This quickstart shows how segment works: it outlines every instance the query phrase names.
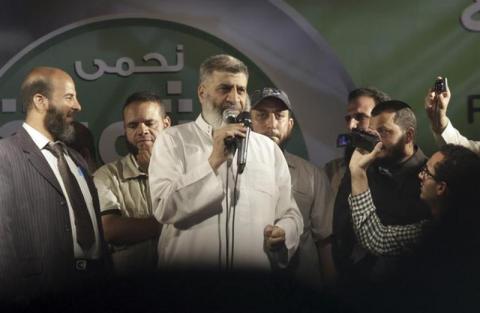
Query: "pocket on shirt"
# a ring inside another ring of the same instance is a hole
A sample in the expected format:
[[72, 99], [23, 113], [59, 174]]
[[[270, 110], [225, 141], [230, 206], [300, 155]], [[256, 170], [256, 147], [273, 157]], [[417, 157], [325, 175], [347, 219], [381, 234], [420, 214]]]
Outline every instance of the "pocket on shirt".
[[260, 192], [267, 194], [273, 197], [275, 194], [276, 187], [273, 175], [266, 169], [267, 165], [263, 166], [255, 164], [255, 165], [251, 164], [254, 165], [250, 167], [248, 173], [248, 180], [245, 187], [248, 189], [253, 189]]
[[250, 164], [252, 165], [245, 174], [247, 179], [241, 182], [238, 207], [237, 213], [241, 220], [251, 223], [257, 223], [262, 226], [274, 223], [276, 204], [278, 200], [277, 188], [272, 173], [267, 170], [267, 165], [263, 166], [259, 164]]

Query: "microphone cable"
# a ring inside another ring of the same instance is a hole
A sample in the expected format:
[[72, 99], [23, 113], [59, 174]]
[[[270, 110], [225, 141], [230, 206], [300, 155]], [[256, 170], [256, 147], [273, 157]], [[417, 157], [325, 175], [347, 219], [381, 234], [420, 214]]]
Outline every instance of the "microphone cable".
[[227, 272], [229, 269], [230, 259], [229, 252], [230, 254], [229, 243], [230, 243], [229, 238], [229, 222], [230, 216], [229, 195], [229, 172], [232, 164], [231, 160], [227, 160], [226, 182], [226, 220], [225, 227], [226, 247], [226, 268]]
[[236, 215], [237, 195], [237, 186], [239, 171], [237, 167], [237, 171], [235, 177], [233, 194], [233, 198], [232, 219], [232, 235], [231, 256], [231, 264], [230, 266], [233, 271], [234, 265], [234, 254], [235, 234], [235, 219]]

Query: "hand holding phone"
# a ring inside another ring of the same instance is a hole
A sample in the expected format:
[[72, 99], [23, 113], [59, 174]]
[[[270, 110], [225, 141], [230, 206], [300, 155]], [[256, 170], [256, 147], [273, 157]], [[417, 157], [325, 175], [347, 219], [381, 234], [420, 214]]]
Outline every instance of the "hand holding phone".
[[448, 124], [448, 119], [446, 113], [451, 94], [448, 86], [448, 82], [447, 78], [442, 77], [438, 76], [435, 81], [432, 88], [430, 88], [428, 93], [425, 99], [425, 107], [427, 115], [431, 122], [432, 128], [435, 133], [440, 134], [445, 128]]

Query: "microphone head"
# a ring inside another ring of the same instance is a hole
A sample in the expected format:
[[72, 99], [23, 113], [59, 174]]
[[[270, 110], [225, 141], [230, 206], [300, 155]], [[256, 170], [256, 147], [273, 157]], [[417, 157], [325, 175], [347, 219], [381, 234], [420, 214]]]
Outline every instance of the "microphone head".
[[242, 123], [247, 127], [251, 127], [252, 122], [251, 117], [251, 116], [250, 112], [246, 111], [242, 111], [236, 118], [236, 123]]
[[234, 123], [236, 122], [236, 118], [239, 113], [237, 110], [229, 109], [227, 109], [223, 111], [222, 117], [225, 124], [229, 124]]

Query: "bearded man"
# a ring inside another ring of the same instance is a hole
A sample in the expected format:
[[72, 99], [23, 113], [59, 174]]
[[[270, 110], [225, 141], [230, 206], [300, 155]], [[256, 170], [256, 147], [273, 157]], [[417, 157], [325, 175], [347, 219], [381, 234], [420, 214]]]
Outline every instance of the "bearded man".
[[296, 250], [303, 227], [302, 217], [292, 196], [289, 169], [281, 151], [275, 143], [264, 136], [251, 132], [249, 136], [247, 162], [242, 174], [237, 175], [237, 154], [226, 147], [225, 140], [234, 137], [246, 137], [247, 130], [243, 123], [224, 124], [222, 116], [225, 110], [242, 111], [248, 110], [248, 97], [247, 92], [248, 70], [244, 63], [230, 55], [215, 55], [205, 60], [201, 65], [198, 95], [203, 111], [194, 122], [172, 127], [163, 131], [155, 142], [149, 169], [149, 179], [154, 215], [163, 226], [158, 246], [160, 268], [227, 270], [237, 269], [267, 270], [277, 266], [285, 266]]
[[56, 296], [69, 290], [100, 278], [105, 269], [106, 261], [106, 250], [99, 218], [99, 204], [96, 190], [84, 160], [76, 151], [66, 147], [65, 143], [74, 138], [73, 115], [81, 110], [77, 97], [74, 82], [68, 74], [57, 68], [40, 67], [32, 70], [27, 76], [21, 87], [21, 98], [26, 110], [26, 120], [16, 134], [0, 142], [0, 263], [0, 298], [7, 297], [9, 301], [30, 299], [42, 296]]
[[335, 275], [331, 253], [331, 244], [330, 237], [331, 233], [333, 209], [332, 192], [327, 178], [322, 169], [318, 168], [307, 160], [286, 151], [286, 145], [291, 135], [294, 125], [294, 119], [291, 104], [287, 94], [281, 89], [266, 87], [253, 93], [252, 98], [252, 125], [255, 132], [266, 136], [272, 140], [282, 149], [288, 165], [292, 181], [292, 192], [302, 214], [304, 225], [304, 230], [301, 236], [300, 244], [296, 254], [288, 268], [295, 280], [301, 283], [317, 289], [334, 282]]
[[[409, 105], [403, 102], [395, 100], [388, 100], [380, 103], [373, 109], [369, 127], [378, 133], [382, 144], [382, 150], [378, 152], [377, 158], [367, 170], [367, 176], [372, 196], [381, 222], [386, 225], [402, 225], [411, 224], [426, 219], [430, 216], [428, 206], [419, 198], [420, 186], [418, 175], [427, 160], [420, 148], [415, 145], [416, 121], [415, 115]], [[395, 270], [397, 259], [393, 257], [378, 257], [370, 253], [359, 244], [352, 225], [348, 197], [351, 192], [351, 174], [348, 170], [340, 185], [334, 207], [333, 232], [333, 255], [340, 278], [343, 283], [355, 283], [376, 282], [385, 278], [390, 273]]]

